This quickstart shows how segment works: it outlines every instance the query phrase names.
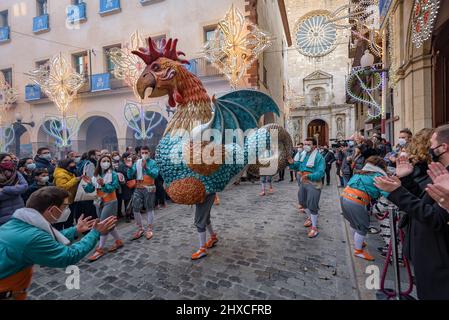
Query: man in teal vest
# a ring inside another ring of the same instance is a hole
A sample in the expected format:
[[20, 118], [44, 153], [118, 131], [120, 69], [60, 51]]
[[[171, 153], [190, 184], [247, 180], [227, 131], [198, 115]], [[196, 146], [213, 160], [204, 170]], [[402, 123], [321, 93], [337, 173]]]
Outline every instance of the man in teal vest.
[[298, 172], [301, 180], [298, 196], [301, 205], [308, 216], [303, 226], [310, 228], [308, 234], [308, 238], [315, 238], [318, 234], [317, 226], [319, 206], [321, 191], [323, 185], [321, 180], [325, 174], [325, 163], [324, 159], [317, 149], [317, 141], [313, 138], [307, 138], [304, 142], [304, 150], [300, 156], [298, 161], [295, 162], [291, 157], [289, 158], [290, 168]]
[[[33, 264], [56, 268], [63, 268], [77, 263], [91, 251], [99, 240], [100, 234], [104, 234], [116, 226], [116, 217], [110, 217], [100, 222], [81, 216], [76, 226], [64, 230], [59, 232], [50, 225], [59, 222], [65, 222], [70, 215], [70, 210], [68, 206], [68, 200], [69, 194], [66, 190], [55, 187], [43, 187], [32, 194], [28, 200], [25, 208], [16, 210], [10, 220], [0, 227], [0, 299], [11, 299], [22, 300], [26, 299], [26, 292], [31, 282]], [[73, 240], [87, 231], [90, 231], [82, 239], [74, 244], [70, 245]]]

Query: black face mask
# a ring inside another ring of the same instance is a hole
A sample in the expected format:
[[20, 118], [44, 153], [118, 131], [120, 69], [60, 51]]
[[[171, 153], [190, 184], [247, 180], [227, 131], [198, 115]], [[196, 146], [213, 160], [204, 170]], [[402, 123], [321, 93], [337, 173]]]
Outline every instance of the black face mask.
[[76, 172], [76, 167], [69, 167], [68, 170], [69, 172], [74, 173]]
[[438, 146], [432, 149], [431, 147], [429, 150], [429, 154], [431, 157], [432, 158], [432, 162], [439, 162], [440, 157], [445, 153], [446, 153], [446, 151], [442, 153], [437, 155], [434, 151], [443, 145], [438, 145]]

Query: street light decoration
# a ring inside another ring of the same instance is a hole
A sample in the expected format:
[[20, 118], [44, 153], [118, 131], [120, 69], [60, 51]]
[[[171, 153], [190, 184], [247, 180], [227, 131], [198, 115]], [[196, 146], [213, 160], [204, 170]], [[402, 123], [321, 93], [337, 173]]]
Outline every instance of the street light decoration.
[[18, 92], [13, 88], [10, 85], [6, 80], [2, 72], [0, 72], [0, 135], [0, 152], [6, 152], [9, 146], [14, 142], [15, 136], [14, 129], [12, 125], [8, 125], [5, 123], [6, 113], [10, 108], [13, 103], [17, 101], [18, 96]]
[[416, 48], [420, 48], [423, 44], [423, 42], [427, 40], [431, 37], [436, 19], [437, 18], [440, 5], [440, 0], [415, 0], [413, 10], [413, 27], [412, 42], [415, 44]]
[[134, 135], [137, 140], [142, 140], [151, 139], [154, 134], [153, 130], [162, 122], [163, 118], [162, 114], [154, 111], [146, 110], [142, 104], [132, 102], [128, 102], [125, 106], [124, 112], [124, 116], [127, 123], [130, 128], [134, 131]]
[[45, 132], [56, 139], [56, 143], [58, 147], [64, 148], [71, 145], [71, 138], [75, 136], [78, 131], [78, 121], [76, 117], [67, 117], [67, 112], [70, 104], [76, 96], [79, 89], [85, 84], [85, 79], [83, 75], [75, 72], [61, 53], [52, 57], [47, 65], [42, 66], [38, 69], [33, 70], [28, 74], [31, 80], [40, 86], [49, 99], [55, 103], [60, 113], [60, 116], [52, 116], [48, 117], [43, 127]]
[[134, 51], [146, 46], [145, 41], [140, 32], [137, 30], [131, 35], [128, 43], [122, 48], [113, 48], [109, 50], [109, 55], [115, 66], [113, 73], [116, 78], [124, 81], [126, 85], [132, 88], [136, 98], [139, 99], [139, 96], [136, 90], [136, 84], [146, 65], [142, 59], [131, 53]]
[[272, 44], [273, 40], [270, 34], [262, 30], [256, 25], [246, 20], [240, 10], [232, 5], [224, 19], [220, 21], [212, 37], [204, 46], [204, 51], [206, 58], [228, 78], [232, 87], [236, 88], [239, 82], [244, 76], [249, 67], [254, 63], [259, 55]]
[[55, 103], [60, 112], [64, 115], [68, 109], [69, 105], [73, 100], [77, 94], [78, 90], [84, 85], [85, 79], [83, 75], [75, 72], [65, 58], [64, 58], [61, 53], [51, 58], [48, 66], [42, 66], [38, 69], [34, 70], [29, 73], [31, 80], [40, 86], [49, 99]]

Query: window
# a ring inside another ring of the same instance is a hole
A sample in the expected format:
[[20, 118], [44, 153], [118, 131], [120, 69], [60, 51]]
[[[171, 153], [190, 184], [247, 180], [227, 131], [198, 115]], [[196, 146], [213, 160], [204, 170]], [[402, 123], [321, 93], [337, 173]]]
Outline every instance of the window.
[[112, 60], [109, 54], [109, 51], [114, 48], [121, 48], [121, 45], [115, 45], [111, 46], [104, 48], [104, 52], [106, 64], [107, 74], [108, 72], [111, 76], [111, 78], [114, 78], [114, 73], [115, 65]]
[[8, 22], [8, 11], [6, 10], [1, 12], [0, 13], [0, 27], [7, 27], [9, 25]]
[[45, 66], [45, 69], [48, 70], [49, 70], [49, 66], [48, 64], [49, 60], [47, 59], [45, 60], [37, 61], [36, 64], [36, 68], [40, 68], [44, 66]]
[[83, 53], [75, 54], [73, 56], [73, 64], [76, 72], [83, 75], [86, 79], [88, 75], [88, 61], [87, 52], [81, 52]]
[[10, 68], [8, 69], [4, 69], [0, 71], [2, 72], [7, 83], [12, 87], [12, 69]]
[[72, 4], [75, 5], [79, 5], [85, 2], [83, 1], [85, 0], [72, 0]]
[[209, 41], [213, 38], [215, 31], [217, 28], [217, 26], [215, 24], [214, 26], [210, 26], [204, 27], [204, 42], [208, 42]]
[[37, 0], [37, 16], [40, 16], [48, 14], [48, 7], [47, 0]]

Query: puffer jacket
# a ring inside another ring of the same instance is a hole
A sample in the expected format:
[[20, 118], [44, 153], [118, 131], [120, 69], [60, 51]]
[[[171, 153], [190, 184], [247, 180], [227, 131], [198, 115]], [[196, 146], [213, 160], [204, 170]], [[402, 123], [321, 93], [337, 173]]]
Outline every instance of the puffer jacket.
[[55, 186], [64, 189], [70, 193], [69, 200], [69, 204], [72, 204], [74, 200], [76, 194], [79, 181], [76, 176], [75, 174], [71, 173], [65, 169], [61, 168], [62, 167], [58, 167], [55, 169], [54, 176], [54, 182]]
[[19, 209], [24, 207], [24, 202], [21, 195], [27, 190], [28, 184], [24, 177], [17, 171], [18, 181], [16, 185], [10, 186], [6, 186], [0, 189], [0, 226], [10, 220], [15, 210]]

